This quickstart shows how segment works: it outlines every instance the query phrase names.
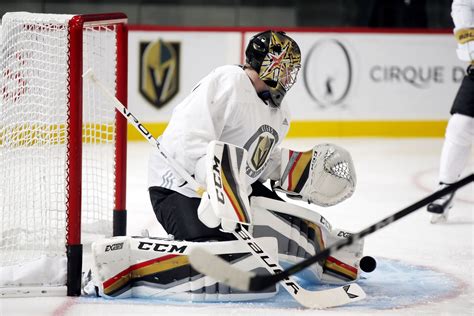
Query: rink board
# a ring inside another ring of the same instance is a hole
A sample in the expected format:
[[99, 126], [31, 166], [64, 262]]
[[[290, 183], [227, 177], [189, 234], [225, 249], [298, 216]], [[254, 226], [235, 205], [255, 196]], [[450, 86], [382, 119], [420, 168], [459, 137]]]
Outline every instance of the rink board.
[[[291, 29], [287, 32], [298, 42], [302, 53], [302, 67], [296, 85], [288, 93], [285, 99], [289, 106], [293, 122], [289, 137], [351, 136], [442, 137], [451, 105], [464, 74], [467, 64], [458, 60], [455, 53], [456, 43], [451, 33], [447, 30], [428, 33], [412, 31], [377, 31], [366, 29]], [[244, 60], [245, 46], [251, 36], [262, 29], [236, 28], [170, 28], [131, 26], [129, 36], [129, 85], [128, 92], [130, 109], [148, 125], [153, 134], [161, 134], [175, 106], [186, 97], [199, 80], [216, 67], [227, 64], [241, 64]], [[152, 70], [160, 76], [160, 81], [152, 85], [149, 76]], [[129, 139], [138, 141], [139, 135], [131, 130]]]

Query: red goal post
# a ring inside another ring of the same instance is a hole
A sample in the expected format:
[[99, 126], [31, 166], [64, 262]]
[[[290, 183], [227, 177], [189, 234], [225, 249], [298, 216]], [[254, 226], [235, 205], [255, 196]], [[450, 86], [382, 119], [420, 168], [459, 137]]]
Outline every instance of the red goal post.
[[[0, 291], [2, 296], [15, 296], [27, 292], [34, 295], [66, 293], [70, 295], [80, 295], [83, 254], [82, 247], [84, 233], [92, 240], [101, 236], [126, 235], [126, 121], [94, 87], [83, 80], [81, 74], [91, 67], [123, 104], [127, 103], [127, 16], [121, 13], [78, 15], [40, 14], [20, 12], [5, 14], [2, 20], [1, 38], [2, 54], [0, 64], [0, 175], [2, 183], [0, 213], [2, 222], [0, 226]], [[44, 280], [35, 276], [37, 269], [50, 269], [58, 272]], [[5, 276], [20, 274], [28, 276], [23, 281]]]

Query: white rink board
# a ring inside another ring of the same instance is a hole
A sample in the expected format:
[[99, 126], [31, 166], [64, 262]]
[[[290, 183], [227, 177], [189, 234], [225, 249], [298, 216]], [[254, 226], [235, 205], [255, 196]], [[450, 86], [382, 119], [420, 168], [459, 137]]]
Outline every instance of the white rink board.
[[[143, 121], [152, 122], [157, 122], [168, 121], [174, 106], [178, 104], [192, 89], [199, 81], [203, 77], [211, 71], [215, 67], [226, 64], [239, 63], [241, 36], [239, 32], [196, 32], [162, 31], [158, 32], [154, 31], [129, 31], [128, 68], [128, 104], [131, 111]], [[180, 44], [179, 87], [179, 91], [171, 101], [161, 108], [157, 109], [142, 96], [139, 91], [140, 42], [154, 42], [160, 39], [164, 41], [176, 42]]]
[[[286, 97], [294, 120], [446, 120], [449, 116], [449, 110], [462, 78], [462, 74], [467, 65], [457, 59], [455, 52], [456, 44], [453, 36], [448, 33], [425, 34], [411, 33], [338, 32], [334, 33], [323, 32], [293, 31], [288, 33], [298, 42], [302, 51], [303, 67], [296, 84]], [[214, 68], [226, 64], [238, 64], [242, 62], [244, 48], [250, 37], [257, 32], [229, 31], [160, 30], [152, 28], [151, 30], [130, 30], [129, 35], [129, 108], [145, 122], [166, 122], [170, 117], [173, 107], [183, 99], [197, 82]], [[159, 110], [146, 100], [139, 92], [139, 84], [140, 42], [155, 41], [159, 39], [180, 43], [180, 61], [179, 92]]]
[[[467, 66], [457, 59], [455, 51], [457, 45], [450, 34], [373, 34], [368, 33], [360, 34], [326, 33], [322, 34], [308, 33], [291, 33], [302, 49], [303, 65], [298, 84], [289, 92], [288, 99], [295, 119], [310, 119], [375, 120], [379, 119], [418, 120], [444, 119], [448, 117], [451, 104]], [[332, 88], [332, 97], [327, 87], [329, 81]], [[347, 95], [342, 97], [347, 89]]]

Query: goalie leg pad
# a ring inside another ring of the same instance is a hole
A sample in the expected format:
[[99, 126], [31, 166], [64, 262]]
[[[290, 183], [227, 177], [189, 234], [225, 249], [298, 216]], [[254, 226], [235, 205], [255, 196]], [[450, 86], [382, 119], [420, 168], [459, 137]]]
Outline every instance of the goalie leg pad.
[[[324, 283], [339, 284], [356, 280], [360, 277], [360, 272], [359, 263], [363, 256], [364, 239], [360, 239], [352, 244], [342, 248], [335, 252], [330, 256], [326, 260], [323, 267], [323, 272], [321, 281]], [[327, 237], [326, 244], [331, 245], [338, 241], [349, 237], [352, 233], [342, 229], [334, 228]]]
[[[338, 229], [333, 229], [329, 222], [317, 212], [289, 203], [261, 197], [251, 197], [254, 222], [250, 230], [254, 237], [264, 237], [272, 236], [278, 239], [278, 257], [283, 266], [296, 263], [318, 253], [341, 238], [347, 238], [351, 233]], [[322, 262], [311, 266], [298, 276], [304, 279], [316, 283], [323, 283], [342, 284], [359, 279], [359, 262], [362, 257], [363, 249], [363, 240], [359, 240], [352, 245], [339, 250]]]
[[[239, 241], [210, 242], [200, 243], [157, 238], [115, 237], [93, 243], [92, 248], [94, 262], [92, 272], [92, 281], [98, 290], [98, 295], [108, 298], [156, 298], [163, 297], [170, 299], [192, 301], [237, 301], [261, 299], [274, 296], [278, 290], [277, 285], [258, 293], [254, 292], [242, 293], [197, 272], [191, 268], [187, 255], [194, 246], [204, 247], [240, 268], [262, 274], [270, 273], [261, 265], [259, 259], [250, 254], [247, 246]], [[266, 250], [276, 257], [277, 247], [275, 238], [262, 238], [258, 241], [263, 244]]]

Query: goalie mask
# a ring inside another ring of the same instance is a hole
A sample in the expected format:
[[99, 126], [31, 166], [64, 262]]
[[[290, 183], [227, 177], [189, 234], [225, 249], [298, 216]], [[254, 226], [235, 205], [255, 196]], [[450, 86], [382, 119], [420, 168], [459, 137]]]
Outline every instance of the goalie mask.
[[301, 54], [297, 43], [283, 32], [267, 30], [252, 37], [246, 49], [246, 61], [258, 74], [260, 79], [266, 83], [269, 88], [270, 98], [272, 102], [276, 107], [280, 106], [284, 96], [293, 85], [295, 83], [298, 72], [301, 66]]

